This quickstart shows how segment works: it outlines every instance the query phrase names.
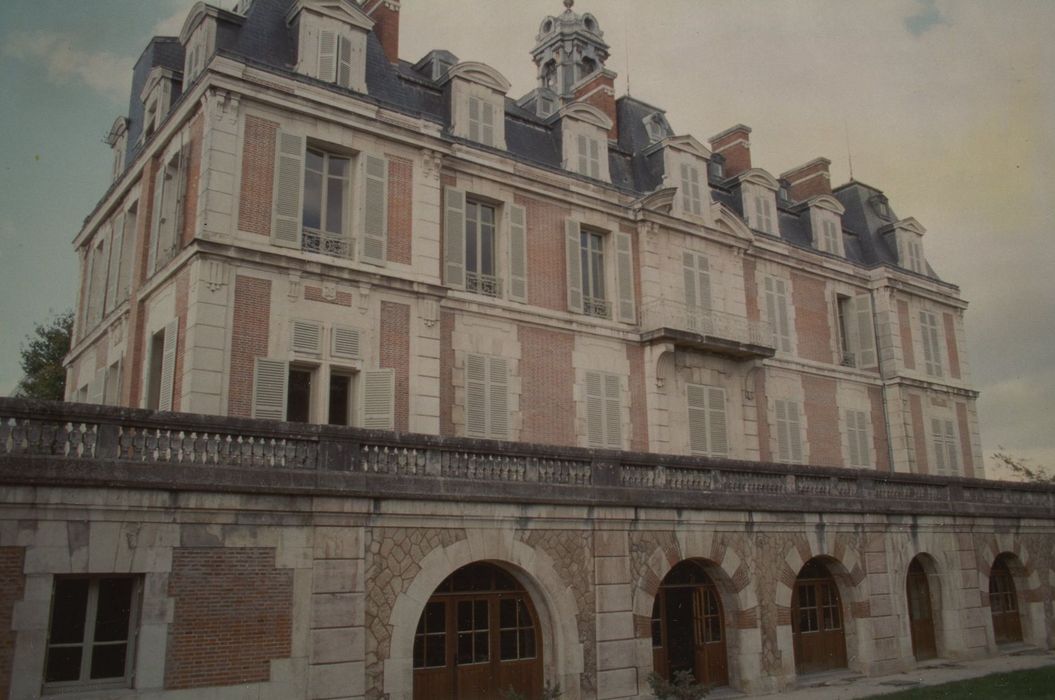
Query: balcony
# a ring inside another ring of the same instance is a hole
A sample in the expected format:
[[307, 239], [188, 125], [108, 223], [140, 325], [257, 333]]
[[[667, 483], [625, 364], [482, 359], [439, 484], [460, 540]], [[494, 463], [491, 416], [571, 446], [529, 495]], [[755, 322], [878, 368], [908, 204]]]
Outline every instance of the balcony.
[[465, 285], [466, 291], [486, 296], [498, 298], [502, 296], [502, 280], [495, 276], [481, 273], [472, 272], [467, 270], [465, 273]]
[[677, 347], [717, 354], [745, 360], [772, 357], [775, 353], [772, 330], [768, 323], [718, 311], [688, 306], [682, 302], [660, 299], [644, 305], [642, 309], [642, 337], [646, 342], [659, 341], [673, 342]]
[[302, 235], [302, 250], [306, 252], [317, 253], [345, 258], [351, 257], [351, 245], [347, 237], [313, 229], [304, 229]]

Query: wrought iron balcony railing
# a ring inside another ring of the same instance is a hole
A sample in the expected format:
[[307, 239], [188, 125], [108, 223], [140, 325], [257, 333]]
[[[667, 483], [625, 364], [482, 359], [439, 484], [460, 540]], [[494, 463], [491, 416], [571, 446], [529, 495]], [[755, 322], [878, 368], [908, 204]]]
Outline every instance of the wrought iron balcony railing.
[[611, 302], [606, 300], [583, 295], [583, 313], [586, 315], [607, 319], [611, 318]]
[[466, 291], [492, 297], [501, 297], [502, 293], [502, 280], [496, 276], [473, 272], [467, 270], [465, 273], [465, 281]]
[[304, 229], [302, 235], [302, 250], [306, 252], [319, 253], [339, 257], [347, 258], [351, 257], [351, 244], [347, 237], [310, 229]]

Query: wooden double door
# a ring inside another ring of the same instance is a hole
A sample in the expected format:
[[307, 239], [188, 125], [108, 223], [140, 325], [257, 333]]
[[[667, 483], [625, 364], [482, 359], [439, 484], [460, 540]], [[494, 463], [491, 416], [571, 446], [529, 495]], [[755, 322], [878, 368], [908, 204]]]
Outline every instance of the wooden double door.
[[654, 603], [652, 619], [653, 657], [655, 672], [671, 681], [679, 671], [689, 671], [698, 683], [713, 687], [728, 685], [728, 663], [723, 612], [717, 589], [700, 564], [694, 561], [686, 561], [673, 568], [661, 585]]
[[992, 567], [989, 580], [989, 597], [995, 640], [997, 644], [1019, 642], [1023, 640], [1020, 615], [1017, 603], [1017, 596], [1013, 578], [1004, 558], [998, 558]]
[[935, 658], [937, 654], [935, 634], [935, 624], [927, 574], [918, 560], [914, 558], [909, 567], [906, 584], [912, 646], [914, 655], [918, 662]]
[[806, 564], [797, 578], [792, 603], [793, 643], [797, 674], [806, 674], [847, 667], [847, 660], [841, 603], [837, 587], [830, 573], [822, 563], [813, 561]]
[[444, 581], [426, 604], [416, 630], [413, 654], [415, 700], [495, 700], [511, 690], [530, 700], [540, 698], [542, 690], [542, 647], [536, 612], [528, 595], [510, 574], [491, 564], [473, 564], [461, 569]]

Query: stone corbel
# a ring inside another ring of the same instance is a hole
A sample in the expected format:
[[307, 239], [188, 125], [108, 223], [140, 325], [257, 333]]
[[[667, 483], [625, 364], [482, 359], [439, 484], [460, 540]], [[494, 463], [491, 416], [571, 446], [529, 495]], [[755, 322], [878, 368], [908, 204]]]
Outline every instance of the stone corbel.
[[215, 260], [208, 260], [203, 264], [202, 273], [202, 281], [206, 288], [210, 292], [215, 293], [224, 287], [228, 281], [228, 272], [227, 265], [221, 261]]
[[369, 309], [369, 296], [371, 292], [371, 284], [362, 281], [359, 286], [359, 304], [358, 308], [361, 315], [366, 315]]
[[321, 295], [324, 300], [331, 302], [335, 301], [337, 298], [337, 286], [335, 282], [329, 281], [323, 281], [321, 288]]
[[422, 149], [423, 171], [423, 175], [428, 180], [435, 181], [439, 181], [444, 157], [440, 154], [430, 149]]
[[302, 282], [300, 272], [290, 272], [288, 280], [288, 299], [292, 302], [300, 301], [302, 290]]
[[213, 88], [204, 94], [201, 101], [203, 109], [212, 115], [217, 122], [222, 122], [226, 121], [231, 124], [236, 124], [240, 105], [240, 95], [226, 90]]
[[436, 300], [426, 299], [420, 303], [419, 307], [420, 317], [427, 328], [433, 328], [439, 319], [439, 304]]

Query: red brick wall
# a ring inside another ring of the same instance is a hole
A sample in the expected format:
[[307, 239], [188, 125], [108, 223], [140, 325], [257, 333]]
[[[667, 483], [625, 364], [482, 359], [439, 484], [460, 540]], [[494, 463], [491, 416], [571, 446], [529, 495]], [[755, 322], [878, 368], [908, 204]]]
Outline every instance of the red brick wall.
[[975, 475], [970, 429], [968, 418], [967, 404], [961, 402], [956, 402], [956, 409], [963, 466], [964, 468], [964, 476], [972, 479]]
[[909, 402], [910, 414], [914, 436], [914, 447], [917, 465], [917, 472], [923, 474], [929, 473], [929, 463], [927, 453], [927, 446], [921, 398], [917, 395], [909, 395]]
[[943, 315], [946, 344], [948, 350], [950, 373], [953, 378], [961, 379], [961, 374], [956, 337], [954, 315], [945, 312]]
[[175, 548], [173, 552], [168, 591], [174, 602], [173, 620], [169, 627], [165, 679], [165, 689], [221, 686], [268, 681], [270, 677], [270, 660], [289, 657], [291, 653], [293, 586], [293, 571], [276, 569], [274, 548]]
[[173, 380], [173, 388], [172, 411], [181, 411], [181, 398], [183, 379], [187, 326], [187, 314], [189, 299], [189, 283], [190, 269], [186, 265], [178, 274], [175, 284], [175, 312], [179, 322]]
[[753, 321], [761, 321], [761, 314], [758, 299], [756, 272], [756, 264], [755, 260], [745, 257], [743, 261], [743, 272], [745, 299], [747, 318]]
[[380, 367], [395, 369], [395, 430], [407, 432], [409, 423], [409, 371], [410, 349], [410, 305], [391, 302], [381, 302], [380, 347]]
[[632, 428], [630, 450], [644, 452], [648, 451], [649, 444], [646, 399], [644, 347], [638, 344], [627, 344], [626, 349], [630, 372], [629, 388], [630, 392], [630, 415]]
[[327, 299], [322, 295], [322, 288], [305, 285], [303, 294], [306, 301], [318, 302], [350, 307], [352, 304], [352, 297], [351, 293], [338, 291], [333, 299]]
[[903, 361], [906, 369], [914, 370], [916, 367], [914, 357], [909, 306], [907, 302], [898, 300], [897, 304]]
[[573, 334], [520, 324], [518, 328], [518, 337], [521, 347], [521, 410], [523, 418], [521, 441], [558, 445], [576, 445], [574, 392], [575, 376], [572, 359], [575, 342]]
[[882, 393], [882, 389], [878, 387], [869, 387], [868, 391], [870, 402], [870, 409], [872, 424], [873, 445], [876, 457], [876, 466], [879, 471], [892, 471], [889, 455], [889, 438], [886, 424]]
[[833, 354], [831, 346], [831, 334], [830, 317], [824, 280], [791, 271], [792, 301], [795, 308], [795, 321], [798, 355], [803, 358], [826, 363], [833, 363]]
[[[367, 9], [369, 15], [375, 22], [372, 32], [378, 37], [386, 56], [390, 63], [397, 63], [399, 59], [399, 23], [400, 17], [398, 9], [392, 9], [384, 0], [374, 0], [373, 9]], [[367, 3], [368, 8], [371, 3]]]
[[563, 311], [568, 310], [567, 293], [567, 266], [565, 250], [565, 221], [571, 214], [570, 210], [546, 202], [517, 195], [515, 203], [526, 208], [527, 227], [528, 277], [529, 304], [547, 309]]
[[271, 280], [238, 275], [235, 282], [234, 297], [234, 318], [232, 332], [231, 365], [230, 373], [228, 414], [232, 416], [247, 417], [252, 415], [254, 360], [258, 357], [266, 357], [268, 353], [271, 289]]
[[[454, 392], [452, 374], [454, 361], [453, 334], [455, 323], [455, 313], [445, 311], [441, 313], [440, 324], [440, 435], [456, 435], [452, 414], [454, 398]], [[523, 372], [523, 364], [520, 371]]]
[[[133, 285], [140, 286], [145, 283], [150, 273], [147, 268], [149, 259], [150, 237], [153, 220], [154, 193], [157, 173], [161, 165], [160, 157], [152, 159], [144, 168], [143, 175], [144, 181], [139, 202], [138, 225], [140, 229], [139, 242], [140, 240], [139, 257], [137, 264], [138, 274], [133, 274]], [[135, 285], [137, 279], [139, 284]]]
[[187, 246], [193, 240], [196, 228], [196, 219], [203, 144], [204, 115], [199, 113], [192, 122], [190, 130], [190, 142], [188, 150], [188, 159], [184, 201], [183, 206], [183, 230], [180, 234], [181, 248]]
[[796, 201], [802, 201], [821, 194], [832, 194], [829, 173], [829, 163], [820, 161], [789, 172], [783, 176], [790, 182], [790, 196]]
[[768, 401], [766, 392], [765, 369], [759, 368], [754, 374], [754, 402], [757, 409], [757, 427], [759, 443], [760, 461], [772, 461], [773, 457], [770, 442], [770, 426], [768, 422]]
[[805, 401], [805, 412], [807, 420], [807, 438], [809, 442], [809, 462], [816, 465], [841, 466], [845, 464], [841, 448], [842, 442], [839, 427], [839, 411], [836, 396], [837, 384], [835, 380], [803, 374], [802, 379]]
[[749, 130], [738, 130], [724, 135], [721, 139], [711, 139], [712, 150], [716, 153], [720, 153], [725, 159], [725, 176], [730, 177], [752, 168], [749, 140]]
[[582, 101], [597, 108], [607, 115], [612, 122], [612, 126], [608, 133], [608, 138], [612, 140], [618, 139], [617, 113], [614, 92], [614, 80], [610, 77], [599, 72], [594, 79], [580, 88], [575, 95], [576, 101]]
[[389, 160], [388, 185], [388, 228], [387, 259], [392, 262], [408, 264], [412, 264], [413, 176], [413, 164], [407, 160], [386, 155]]
[[22, 600], [24, 593], [24, 547], [1, 547], [0, 552], [0, 700], [7, 700], [11, 679], [16, 637], [16, 633], [12, 630], [13, 608], [16, 602]]
[[238, 229], [264, 236], [271, 236], [272, 196], [278, 124], [248, 115], [245, 122]]
[[126, 359], [124, 372], [128, 372], [124, 397], [126, 405], [133, 407], [138, 407], [141, 400], [143, 364], [144, 360], [145, 334], [144, 322], [145, 316], [145, 304], [141, 301], [136, 302], [137, 293], [132, 293], [133, 303], [130, 303], [130, 309], [128, 325], [129, 340], [131, 344], [131, 360]]

